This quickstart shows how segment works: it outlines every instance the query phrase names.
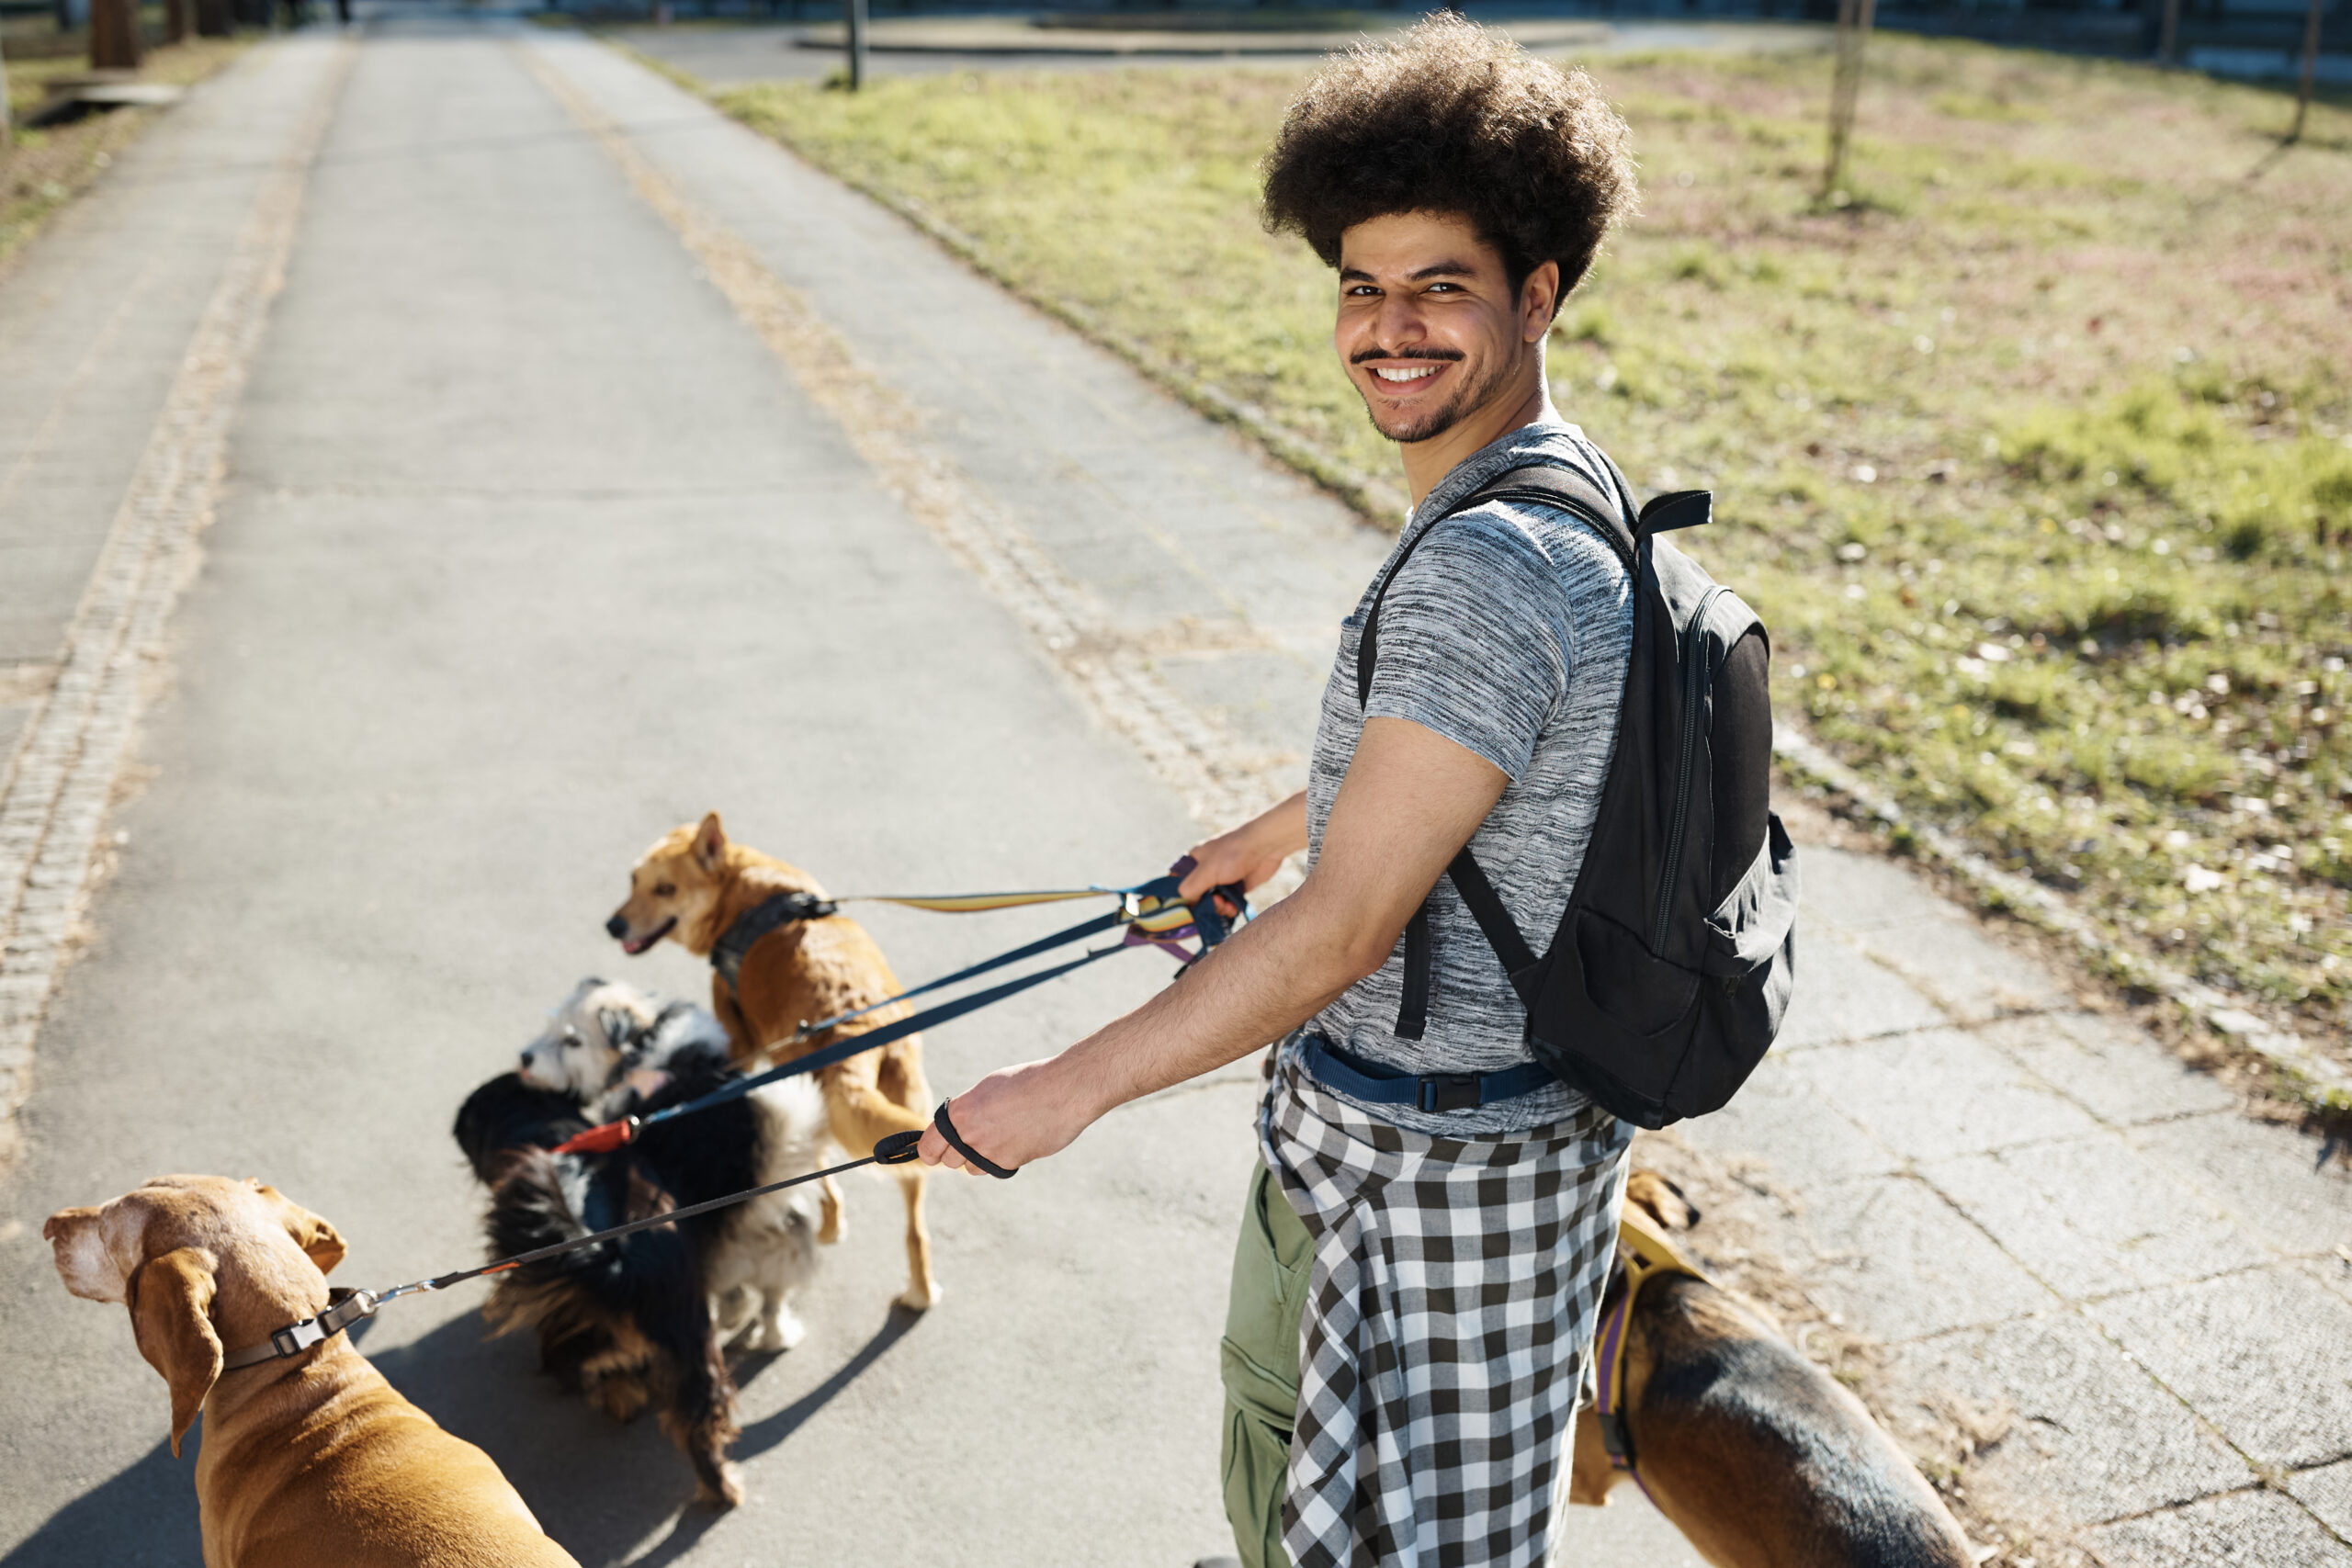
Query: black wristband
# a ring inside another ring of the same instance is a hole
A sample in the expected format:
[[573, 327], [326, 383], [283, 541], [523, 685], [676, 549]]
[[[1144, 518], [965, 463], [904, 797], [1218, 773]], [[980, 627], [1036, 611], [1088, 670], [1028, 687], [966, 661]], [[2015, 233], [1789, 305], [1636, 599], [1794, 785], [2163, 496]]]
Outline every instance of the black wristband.
[[1011, 1179], [1017, 1171], [1001, 1167], [978, 1153], [961, 1137], [956, 1129], [949, 1115], [948, 1103], [944, 1100], [934, 1114], [933, 1124], [946, 1141], [964, 1159], [977, 1169], [1000, 1179]]

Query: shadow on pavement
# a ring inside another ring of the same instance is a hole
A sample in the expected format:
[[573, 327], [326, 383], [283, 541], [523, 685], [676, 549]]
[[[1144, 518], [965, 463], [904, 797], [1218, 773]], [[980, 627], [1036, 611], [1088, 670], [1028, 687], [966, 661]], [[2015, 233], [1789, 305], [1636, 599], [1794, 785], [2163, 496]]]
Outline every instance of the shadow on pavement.
[[[650, 1544], [635, 1563], [659, 1568], [685, 1555], [723, 1514], [694, 1504], [695, 1480], [685, 1461], [650, 1416], [625, 1425], [607, 1418], [536, 1371], [536, 1346], [527, 1335], [489, 1341], [480, 1317], [469, 1312], [413, 1342], [368, 1358], [399, 1391], [453, 1434], [479, 1446], [497, 1462], [550, 1535], [586, 1565], [618, 1563]], [[182, 1568], [201, 1557], [195, 1472], [201, 1422], [176, 1461], [161, 1441], [138, 1461], [60, 1509], [0, 1562], [0, 1568], [81, 1568], [99, 1562], [113, 1568]], [[894, 1306], [887, 1322], [847, 1362], [792, 1404], [748, 1427], [732, 1455], [742, 1461], [778, 1447], [910, 1331], [918, 1316]], [[755, 1355], [738, 1363], [739, 1382], [747, 1386], [781, 1358]]]

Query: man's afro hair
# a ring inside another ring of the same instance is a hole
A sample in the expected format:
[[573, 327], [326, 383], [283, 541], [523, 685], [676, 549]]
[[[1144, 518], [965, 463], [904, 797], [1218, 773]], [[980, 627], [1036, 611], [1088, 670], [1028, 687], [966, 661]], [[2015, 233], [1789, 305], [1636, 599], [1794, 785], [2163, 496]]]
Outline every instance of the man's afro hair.
[[1580, 69], [1558, 70], [1455, 13], [1437, 13], [1387, 43], [1361, 43], [1335, 60], [1294, 101], [1265, 164], [1264, 220], [1270, 231], [1298, 232], [1328, 265], [1338, 265], [1343, 231], [1374, 218], [1417, 211], [1462, 213], [1499, 254], [1515, 287], [1545, 259], [1559, 264], [1561, 299], [1583, 278], [1611, 226], [1635, 208], [1637, 198], [1629, 129]]

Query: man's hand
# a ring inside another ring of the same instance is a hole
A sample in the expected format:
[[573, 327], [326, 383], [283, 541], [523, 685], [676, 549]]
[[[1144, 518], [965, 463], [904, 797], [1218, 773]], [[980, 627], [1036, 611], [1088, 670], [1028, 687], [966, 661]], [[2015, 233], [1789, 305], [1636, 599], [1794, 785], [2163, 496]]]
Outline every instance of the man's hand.
[[[1196, 864], [1182, 880], [1179, 896], [1188, 903], [1194, 903], [1212, 889], [1239, 883], [1246, 892], [1256, 888], [1275, 874], [1288, 856], [1308, 847], [1306, 795], [1301, 792], [1228, 832], [1196, 843], [1187, 853]], [[1239, 914], [1227, 899], [1218, 898], [1218, 908], [1229, 918]]]
[[[997, 1165], [1011, 1169], [1061, 1151], [1105, 1109], [1088, 1106], [1077, 1096], [1060, 1057], [1022, 1064], [992, 1073], [954, 1100], [951, 1114], [960, 1138]], [[978, 1174], [933, 1126], [925, 1129], [918, 1147], [920, 1160]]]

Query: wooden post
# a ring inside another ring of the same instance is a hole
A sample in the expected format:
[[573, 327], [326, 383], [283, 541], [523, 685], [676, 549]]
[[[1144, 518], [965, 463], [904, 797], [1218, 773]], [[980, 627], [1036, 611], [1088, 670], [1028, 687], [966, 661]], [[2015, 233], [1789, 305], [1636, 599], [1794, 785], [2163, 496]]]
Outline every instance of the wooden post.
[[865, 73], [866, 56], [866, 27], [868, 17], [868, 0], [844, 0], [847, 16], [847, 40], [849, 87], [853, 91], [861, 90]]
[[135, 71], [140, 63], [141, 47], [136, 0], [91, 0], [89, 57], [93, 70]]
[[1820, 198], [1825, 204], [1832, 201], [1841, 186], [1860, 81], [1864, 48], [1874, 18], [1875, 0], [1839, 0], [1836, 69], [1833, 83], [1827, 152]]
[[2313, 89], [2322, 24], [2323, 0], [2310, 0], [2300, 72], [2298, 98], [2293, 124], [2285, 141], [2290, 143], [2298, 142], [2304, 128], [2309, 106]]
[[2158, 62], [2165, 67], [2177, 64], [2177, 55], [2181, 0], [2165, 0], [2157, 55]]
[[233, 20], [229, 0], [192, 0], [193, 17], [196, 33], [200, 37], [223, 38], [230, 36], [232, 30]]
[[12, 110], [6, 86], [5, 57], [0, 57], [0, 150], [6, 150], [13, 146], [13, 118]]
[[166, 40], [173, 45], [186, 42], [191, 31], [191, 0], [164, 0], [164, 11]]

